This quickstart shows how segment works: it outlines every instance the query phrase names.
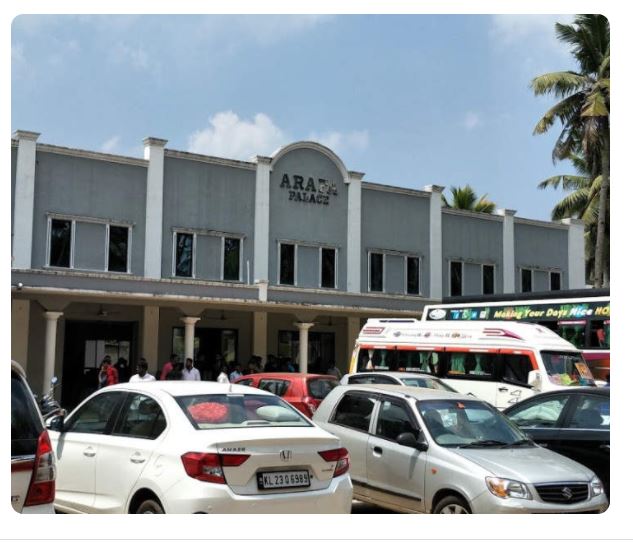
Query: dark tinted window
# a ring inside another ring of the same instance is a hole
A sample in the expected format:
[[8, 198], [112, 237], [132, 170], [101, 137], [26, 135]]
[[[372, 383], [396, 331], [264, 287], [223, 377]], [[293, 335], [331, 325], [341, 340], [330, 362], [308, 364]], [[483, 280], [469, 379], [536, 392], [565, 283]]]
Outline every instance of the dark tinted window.
[[72, 222], [67, 220], [63, 220], [51, 219], [50, 253], [49, 266], [66, 267], [70, 267]]
[[350, 378], [349, 383], [352, 384], [397, 384], [399, 383], [392, 378], [378, 375], [365, 375], [363, 376]]
[[176, 233], [175, 274], [178, 277], [192, 277], [193, 271], [193, 234], [183, 233]]
[[462, 296], [462, 262], [450, 262], [450, 290], [451, 296]]
[[482, 268], [483, 290], [483, 294], [494, 294], [494, 265], [483, 265]]
[[232, 238], [225, 238], [224, 243], [224, 271], [223, 276], [224, 280], [237, 281], [240, 279], [240, 239]]
[[485, 353], [474, 353], [468, 352], [466, 353], [457, 352], [446, 354], [448, 373], [448, 377], [480, 377], [484, 379], [492, 379], [494, 368], [494, 355]]
[[383, 291], [383, 264], [384, 258], [382, 254], [374, 253], [370, 253], [370, 291], [381, 292]]
[[407, 257], [407, 294], [413, 294], [418, 295], [420, 292], [420, 287], [419, 283], [420, 277], [419, 267], [420, 259], [417, 257]]
[[408, 412], [406, 405], [397, 401], [384, 400], [381, 404], [376, 427], [376, 435], [388, 439], [395, 441], [399, 435], [406, 432], [410, 432], [417, 436], [418, 430]]
[[528, 384], [528, 376], [532, 368], [530, 359], [527, 355], [509, 354], [501, 354], [497, 356], [500, 363], [502, 378], [507, 381], [512, 382], [517, 382], [523, 384]]
[[19, 376], [12, 372], [11, 379], [11, 456], [31, 455], [36, 453], [39, 435], [43, 431], [43, 427], [33, 401], [31, 392], [27, 385]]
[[295, 284], [295, 245], [291, 244], [280, 244], [280, 284], [293, 285]]
[[569, 428], [596, 429], [610, 429], [610, 400], [608, 396], [595, 396], [585, 395], [580, 397], [580, 402], [569, 423]]
[[307, 381], [308, 394], [312, 397], [316, 399], [321, 399], [325, 398], [334, 387], [338, 386], [338, 381], [332, 379], [318, 378], [312, 378]]
[[131, 394], [128, 398], [113, 433], [117, 435], [134, 437], [138, 438], [155, 439], [162, 433], [166, 426], [166, 421], [162, 410], [156, 401], [147, 396], [136, 394]]
[[129, 231], [128, 227], [114, 226], [110, 226], [109, 231], [108, 271], [123, 272], [127, 272], [128, 268], [127, 264], [128, 254], [128, 241]]
[[561, 274], [558, 272], [551, 272], [550, 275], [550, 290], [560, 290], [561, 288]]
[[289, 381], [284, 380], [270, 379], [261, 379], [258, 385], [258, 388], [265, 391], [270, 392], [278, 396], [283, 396], [287, 391], [290, 385]]
[[321, 251], [321, 287], [328, 288], [335, 288], [335, 263], [336, 251], [335, 249], [323, 248]]
[[521, 284], [522, 292], [532, 292], [532, 270], [522, 269], [521, 272]]
[[69, 421], [65, 431], [69, 432], [90, 433], [101, 434], [105, 433], [108, 429], [109, 424], [113, 415], [117, 410], [122, 396], [122, 392], [107, 392], [96, 396], [84, 404]]
[[568, 394], [552, 397], [548, 397], [524, 404], [518, 406], [507, 414], [508, 418], [521, 428], [548, 428], [556, 425], [569, 398]]
[[367, 432], [369, 428], [372, 413], [375, 401], [375, 399], [365, 396], [354, 394], [346, 394], [339, 403], [331, 422]]
[[610, 320], [592, 320], [590, 323], [590, 348], [599, 348], [610, 349]]

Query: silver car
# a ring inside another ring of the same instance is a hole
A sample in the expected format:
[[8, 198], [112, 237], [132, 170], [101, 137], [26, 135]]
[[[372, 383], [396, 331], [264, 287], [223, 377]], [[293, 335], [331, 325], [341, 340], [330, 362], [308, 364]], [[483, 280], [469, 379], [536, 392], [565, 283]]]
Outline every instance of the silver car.
[[346, 374], [340, 379], [340, 384], [391, 384], [440, 390], [445, 390], [451, 392], [459, 392], [434, 375], [424, 373], [405, 371], [368, 371], [351, 374]]
[[312, 421], [338, 437], [350, 453], [351, 473], [355, 498], [401, 512], [457, 514], [470, 513], [558, 513], [603, 512], [609, 507], [602, 484], [592, 471], [576, 462], [537, 445], [492, 406], [477, 398], [438, 390], [393, 385], [346, 385], [333, 388], [317, 410]]

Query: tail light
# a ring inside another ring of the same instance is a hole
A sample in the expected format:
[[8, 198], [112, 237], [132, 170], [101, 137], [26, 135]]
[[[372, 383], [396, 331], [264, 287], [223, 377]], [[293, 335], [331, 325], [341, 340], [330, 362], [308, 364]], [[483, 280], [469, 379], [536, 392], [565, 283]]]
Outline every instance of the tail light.
[[303, 407], [301, 408], [308, 417], [312, 418], [318, 407], [319, 401], [313, 398], [309, 397], [304, 397], [301, 402]]
[[34, 465], [33, 473], [24, 505], [29, 506], [48, 504], [54, 502], [55, 492], [55, 479], [56, 475], [55, 460], [50, 440], [47, 431], [43, 431], [39, 436], [36, 455]]
[[182, 455], [181, 459], [187, 475], [200, 481], [211, 482], [221, 484], [226, 484], [226, 480], [224, 476], [223, 467], [236, 467], [242, 465], [250, 456], [246, 454], [220, 454], [189, 452]]
[[349, 454], [347, 448], [340, 448], [336, 449], [318, 452], [321, 457], [327, 462], [336, 462], [336, 465], [333, 477], [339, 476], [346, 473], [349, 469]]

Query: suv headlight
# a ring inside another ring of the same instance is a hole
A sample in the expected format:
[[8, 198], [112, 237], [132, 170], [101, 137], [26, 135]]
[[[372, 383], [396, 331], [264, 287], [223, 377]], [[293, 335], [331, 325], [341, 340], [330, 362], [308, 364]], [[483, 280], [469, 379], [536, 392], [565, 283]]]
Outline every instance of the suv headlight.
[[591, 493], [592, 497], [598, 496], [604, 493], [604, 488], [602, 482], [597, 478], [599, 477], [594, 477], [591, 482], [590, 484], [591, 488]]
[[514, 480], [492, 477], [486, 477], [486, 483], [491, 493], [500, 498], [508, 498], [531, 499], [533, 498], [526, 484]]

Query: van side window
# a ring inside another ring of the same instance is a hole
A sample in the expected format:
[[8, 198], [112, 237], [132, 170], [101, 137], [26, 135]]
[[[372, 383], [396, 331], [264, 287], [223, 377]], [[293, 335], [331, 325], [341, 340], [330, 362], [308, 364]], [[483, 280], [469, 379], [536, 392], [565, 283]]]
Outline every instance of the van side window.
[[479, 377], [488, 379], [492, 379], [494, 368], [494, 354], [464, 352], [447, 353], [448, 373], [448, 377]]
[[528, 376], [532, 368], [531, 362], [529, 356], [521, 354], [500, 354], [498, 357], [500, 367], [500, 371], [502, 379], [509, 382], [514, 382], [527, 385], [528, 383]]
[[431, 351], [405, 350], [397, 350], [397, 368], [401, 371], [411, 371], [435, 374], [437, 365], [439, 364], [439, 357], [437, 352]]
[[368, 432], [372, 413], [376, 400], [367, 395], [363, 395], [355, 393], [347, 393], [341, 400], [337, 406], [331, 422], [337, 424], [366, 432]]
[[386, 371], [395, 370], [395, 366], [397, 362], [397, 355], [396, 350], [378, 349], [362, 349], [359, 351], [357, 368], [357, 372], [366, 371], [379, 370]]

